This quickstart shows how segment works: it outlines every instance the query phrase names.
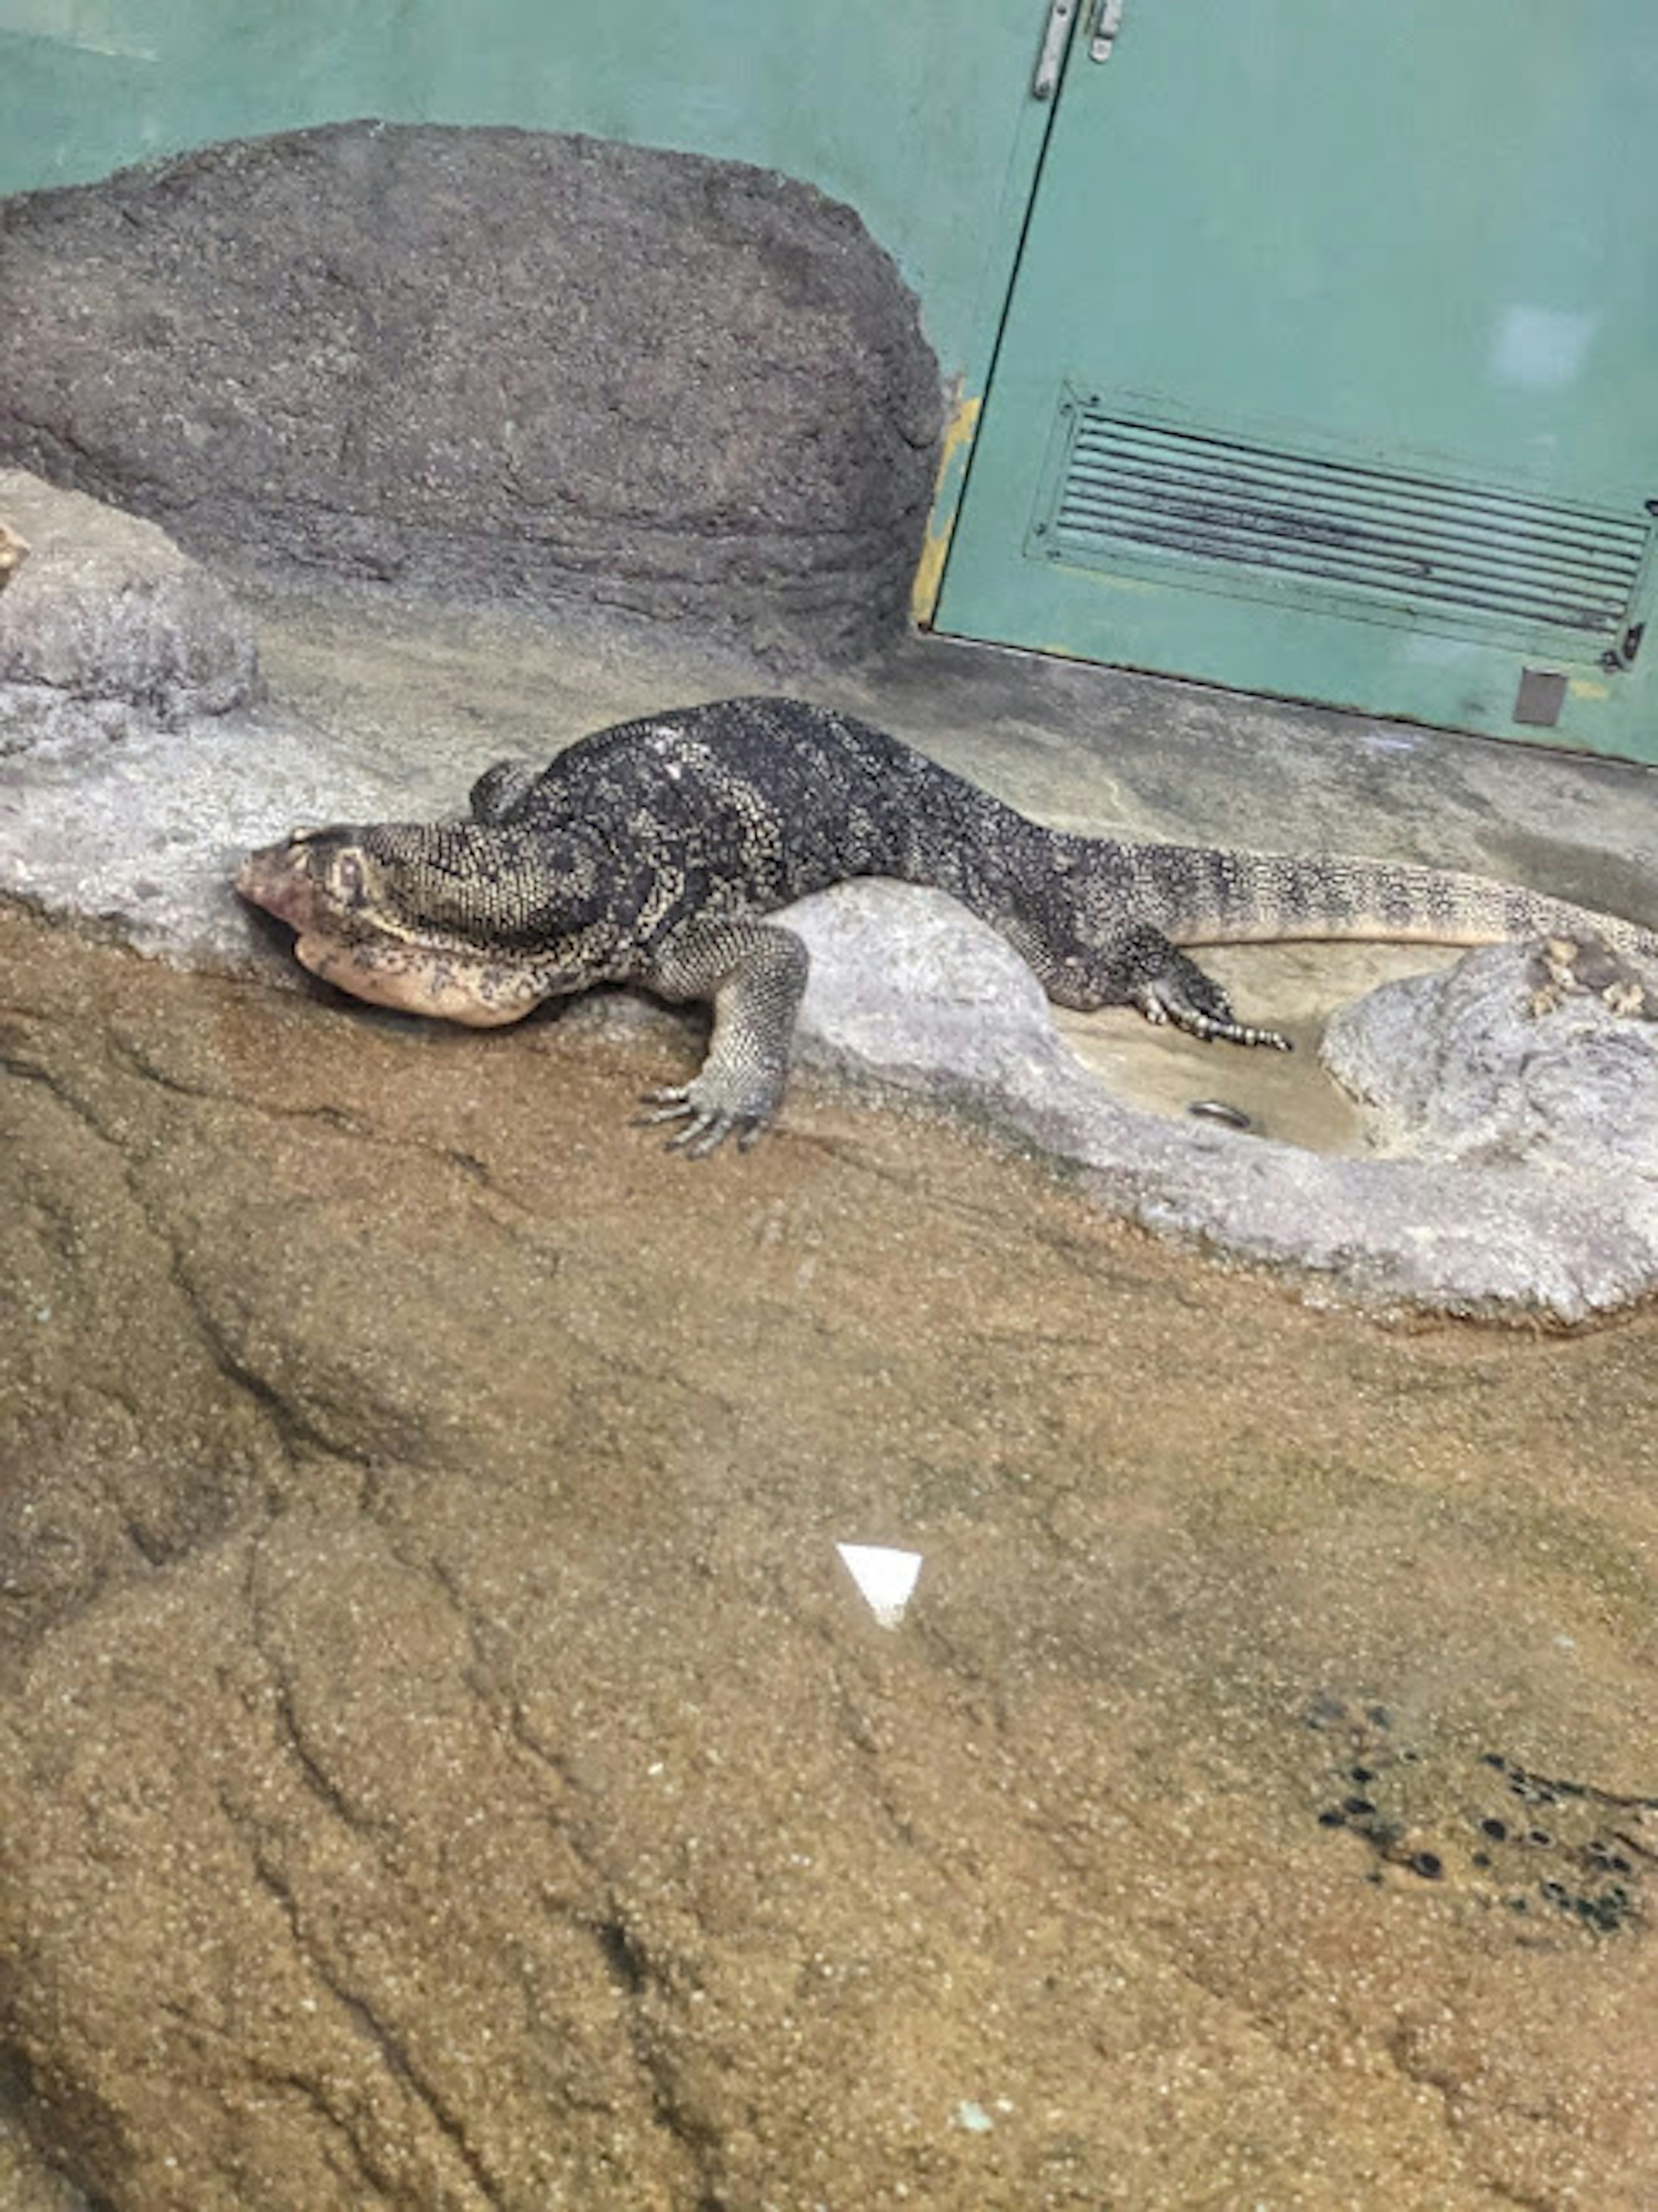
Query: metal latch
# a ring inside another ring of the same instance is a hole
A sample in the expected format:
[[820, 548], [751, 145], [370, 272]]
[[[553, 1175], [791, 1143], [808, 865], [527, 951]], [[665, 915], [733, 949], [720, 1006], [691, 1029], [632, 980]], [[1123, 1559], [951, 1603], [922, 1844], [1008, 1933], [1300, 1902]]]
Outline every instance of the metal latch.
[[[1072, 26], [1077, 13], [1078, 0], [1052, 0], [1031, 89], [1034, 99], [1045, 103], [1054, 97], [1061, 73]], [[1090, 61], [1100, 64], [1109, 58], [1122, 23], [1127, 0], [1090, 0], [1092, 16], [1089, 50]]]
[[1031, 89], [1034, 99], [1043, 103], [1052, 99], [1058, 84], [1068, 37], [1077, 10], [1078, 0], [1052, 0]]
[[1102, 63], [1109, 58], [1121, 24], [1127, 0], [1097, 0], [1090, 35], [1090, 58], [1096, 63]]

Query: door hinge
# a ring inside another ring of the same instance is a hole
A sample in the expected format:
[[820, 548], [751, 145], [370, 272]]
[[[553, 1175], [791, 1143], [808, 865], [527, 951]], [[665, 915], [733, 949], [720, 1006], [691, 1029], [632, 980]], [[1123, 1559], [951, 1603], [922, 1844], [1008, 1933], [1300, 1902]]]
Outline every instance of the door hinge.
[[1078, 0], [1051, 0], [1044, 35], [1031, 88], [1032, 97], [1042, 103], [1051, 100], [1057, 88], [1070, 31], [1077, 11]]

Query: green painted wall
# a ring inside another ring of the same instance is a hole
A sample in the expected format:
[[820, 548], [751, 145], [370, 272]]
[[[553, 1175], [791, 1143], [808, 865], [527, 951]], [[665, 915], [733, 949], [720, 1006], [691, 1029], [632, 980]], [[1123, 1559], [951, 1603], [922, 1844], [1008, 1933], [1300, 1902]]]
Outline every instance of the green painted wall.
[[394, 121], [517, 124], [736, 158], [802, 177], [855, 207], [920, 296], [927, 331], [947, 377], [981, 369], [1009, 273], [1047, 112], [1029, 97], [1043, 0], [845, 0], [816, 9], [772, 0], [0, 0], [0, 193], [98, 178], [115, 168], [204, 143], [368, 115]]

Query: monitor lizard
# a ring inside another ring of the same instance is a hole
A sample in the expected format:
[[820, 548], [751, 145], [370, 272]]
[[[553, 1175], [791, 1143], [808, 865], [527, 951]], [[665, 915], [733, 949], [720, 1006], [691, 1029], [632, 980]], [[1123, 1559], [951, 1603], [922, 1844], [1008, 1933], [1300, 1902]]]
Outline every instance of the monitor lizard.
[[879, 876], [941, 888], [999, 931], [1031, 966], [1052, 1000], [1082, 1011], [1122, 1004], [1201, 1038], [1288, 1049], [1286, 1038], [1236, 1019], [1224, 994], [1182, 948], [1252, 940], [1354, 939], [1454, 945], [1592, 936], [1618, 952], [1658, 957], [1655, 933], [1521, 888], [1423, 866], [1333, 856], [1276, 857], [1225, 848], [1084, 836], [1046, 828], [867, 722], [791, 697], [732, 699], [635, 720], [580, 738], [545, 765], [504, 760], [479, 777], [465, 820], [303, 829], [248, 856], [236, 879], [240, 895], [293, 927], [298, 960], [331, 985], [379, 1005], [482, 1027], [515, 1022], [541, 1001], [606, 981], [639, 986], [671, 1001], [712, 1000], [713, 1035], [701, 1070], [689, 1082], [647, 1093], [646, 1121], [683, 1122], [670, 1143], [700, 1156], [734, 1133], [745, 1146], [774, 1118], [782, 1099], [809, 957], [798, 934], [760, 917], [841, 880]]

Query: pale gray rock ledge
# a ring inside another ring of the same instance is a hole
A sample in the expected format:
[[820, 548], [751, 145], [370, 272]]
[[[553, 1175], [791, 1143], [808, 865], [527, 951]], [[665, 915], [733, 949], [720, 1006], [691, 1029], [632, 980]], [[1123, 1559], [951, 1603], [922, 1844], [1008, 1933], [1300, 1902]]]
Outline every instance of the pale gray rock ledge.
[[[1449, 971], [1376, 991], [1333, 1023], [1333, 1065], [1369, 1101], [1375, 1149], [1370, 1158], [1326, 1156], [1215, 1125], [1140, 1110], [1112, 1097], [1060, 1040], [1040, 986], [1005, 941], [939, 893], [865, 882], [804, 902], [787, 916], [811, 945], [814, 970], [799, 1031], [799, 1065], [952, 1108], [1061, 1164], [1103, 1207], [1157, 1232], [1297, 1278], [1306, 1296], [1390, 1311], [1424, 1310], [1570, 1324], [1619, 1311], [1658, 1287], [1658, 1025], [1619, 1019], [1582, 998], [1539, 1020], [1525, 1016], [1525, 957], [1512, 947], [1471, 956]], [[251, 627], [222, 588], [151, 526], [12, 477], [6, 510], [34, 542], [34, 557], [0, 606], [6, 690], [0, 698], [0, 890], [52, 912], [94, 916], [143, 949], [189, 966], [258, 971], [283, 985], [306, 981], [233, 898], [229, 880], [240, 854], [301, 821], [433, 817], [454, 810], [472, 776], [501, 749], [486, 730], [438, 750], [410, 744], [405, 732], [331, 734], [258, 698]], [[736, 1158], [686, 1173], [741, 1173]]]
[[1005, 941], [941, 894], [870, 882], [842, 887], [798, 905], [787, 918], [811, 945], [814, 969], [801, 1023], [801, 1064], [953, 1103], [1077, 1169], [1084, 1187], [1115, 1213], [1242, 1261], [1303, 1274], [1310, 1296], [1376, 1307], [1574, 1324], [1625, 1308], [1658, 1287], [1658, 1028], [1577, 998], [1539, 1019], [1527, 1015], [1527, 956], [1516, 946], [1467, 954], [1447, 972], [1383, 986], [1339, 1015], [1345, 1069], [1364, 1067], [1383, 1111], [1388, 1156], [1326, 1156], [1217, 1126], [1149, 1115], [1110, 1099], [1058, 1037], [1041, 987]]

